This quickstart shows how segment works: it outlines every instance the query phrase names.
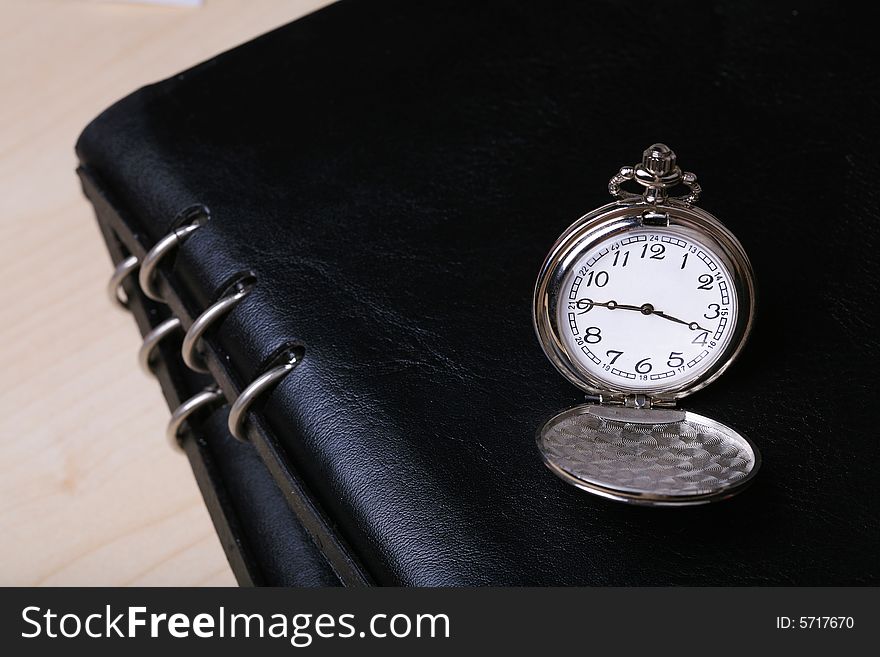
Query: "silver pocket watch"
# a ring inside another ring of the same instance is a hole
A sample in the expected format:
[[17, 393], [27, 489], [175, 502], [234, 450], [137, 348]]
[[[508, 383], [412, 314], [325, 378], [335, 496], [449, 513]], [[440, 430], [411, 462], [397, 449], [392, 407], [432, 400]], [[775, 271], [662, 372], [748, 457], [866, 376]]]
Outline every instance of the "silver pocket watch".
[[[534, 327], [545, 354], [563, 376], [586, 393], [587, 403], [564, 411], [546, 422], [537, 433], [538, 447], [547, 466], [566, 482], [595, 494], [620, 501], [657, 506], [696, 505], [730, 497], [750, 482], [760, 466], [760, 452], [745, 436], [716, 421], [675, 407], [678, 400], [705, 387], [723, 374], [743, 348], [752, 326], [755, 302], [755, 282], [751, 265], [739, 241], [717, 218], [694, 205], [701, 191], [694, 174], [679, 169], [674, 152], [663, 144], [654, 144], [644, 152], [641, 164], [623, 167], [609, 182], [609, 191], [617, 200], [581, 217], [565, 230], [552, 247], [541, 268], [534, 294]], [[620, 186], [630, 180], [644, 188], [641, 194], [625, 191]], [[679, 185], [689, 188], [687, 195], [672, 197], [668, 191]]]

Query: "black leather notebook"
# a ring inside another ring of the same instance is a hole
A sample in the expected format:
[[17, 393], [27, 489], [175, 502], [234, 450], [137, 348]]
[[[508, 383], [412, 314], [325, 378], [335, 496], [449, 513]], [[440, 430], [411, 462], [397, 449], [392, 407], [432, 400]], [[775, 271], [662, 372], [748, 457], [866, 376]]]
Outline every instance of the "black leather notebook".
[[[143, 333], [171, 314], [185, 327], [242, 282], [248, 294], [208, 327], [199, 345], [209, 373], [193, 376], [180, 360], [180, 338], [163, 341], [156, 370], [171, 407], [216, 381], [229, 404], [289, 348], [301, 350], [301, 362], [251, 405], [244, 424], [247, 445], [228, 436], [223, 402], [189, 420], [183, 441], [234, 568], [242, 582], [282, 584], [479, 585], [848, 584], [877, 583], [876, 423], [870, 418], [878, 333], [867, 312], [877, 304], [878, 124], [871, 114], [880, 80], [866, 69], [875, 51], [872, 20], [852, 20], [834, 3], [814, 3], [797, 10], [760, 2], [629, 3], [625, 2], [376, 2], [341, 2], [117, 102], [88, 126], [77, 145], [85, 191], [95, 204], [115, 262], [131, 254], [140, 260], [167, 234], [186, 225], [194, 205], [210, 212], [158, 265], [155, 283], [164, 303], [144, 298], [134, 276], [123, 283]], [[607, 201], [606, 180], [647, 144], [667, 141], [701, 178], [704, 204], [740, 238], [756, 270], [759, 309], [754, 331], [740, 359], [722, 379], [687, 400], [686, 407], [737, 426], [762, 449], [764, 464], [752, 487], [734, 499], [699, 508], [645, 510], [594, 497], [563, 483], [541, 464], [534, 434], [548, 417], [584, 399], [547, 361], [534, 334], [530, 304], [538, 268], [557, 235], [580, 214]]]

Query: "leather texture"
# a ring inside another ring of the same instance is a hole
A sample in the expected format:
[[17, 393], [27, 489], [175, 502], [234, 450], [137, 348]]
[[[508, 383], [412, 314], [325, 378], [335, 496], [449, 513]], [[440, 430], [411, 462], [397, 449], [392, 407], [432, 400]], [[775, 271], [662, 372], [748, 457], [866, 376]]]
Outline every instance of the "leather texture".
[[[139, 256], [169, 230], [182, 207], [204, 202], [213, 214], [160, 270], [173, 309], [187, 325], [244, 272], [258, 278], [252, 293], [207, 335], [210, 370], [231, 400], [285, 343], [305, 345], [305, 361], [261, 401], [249, 428], [255, 448], [279, 482], [295, 469], [314, 505], [297, 512], [324, 516], [338, 543], [322, 549], [373, 583], [392, 585], [552, 585], [877, 584], [877, 432], [872, 405], [878, 339], [871, 313], [877, 297], [878, 142], [875, 22], [829, 1], [791, 7], [753, 1], [637, 3], [377, 0], [336, 4], [118, 102], [87, 127], [77, 147], [83, 169], [114, 193], [128, 249]], [[555, 237], [577, 217], [609, 200], [605, 190], [609, 177], [657, 140], [670, 144], [704, 187], [700, 205], [722, 219], [744, 244], [756, 271], [759, 297], [756, 328], [740, 359], [722, 379], [680, 404], [747, 434], [762, 450], [763, 466], [750, 490], [715, 506], [671, 510], [635, 508], [596, 498], [563, 483], [543, 466], [534, 441], [544, 420], [583, 398], [545, 359], [532, 330], [531, 296], [538, 268]]]

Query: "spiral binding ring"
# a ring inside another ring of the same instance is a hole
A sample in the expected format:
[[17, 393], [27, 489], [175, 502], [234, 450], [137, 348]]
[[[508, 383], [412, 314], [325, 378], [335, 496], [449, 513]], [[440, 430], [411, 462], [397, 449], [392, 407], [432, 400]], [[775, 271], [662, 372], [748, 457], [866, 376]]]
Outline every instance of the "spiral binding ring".
[[138, 278], [140, 287], [146, 296], [155, 301], [164, 302], [165, 300], [158, 289], [155, 271], [162, 258], [179, 245], [193, 232], [199, 228], [200, 224], [193, 223], [177, 228], [157, 242], [144, 258], [140, 270]]
[[199, 341], [212, 324], [228, 313], [250, 292], [252, 286], [241, 281], [233, 288], [234, 292], [223, 297], [205, 310], [193, 323], [187, 331], [182, 344], [181, 352], [183, 360], [190, 369], [200, 372], [208, 372], [202, 356], [197, 349]]
[[301, 359], [295, 352], [289, 351], [287, 362], [281, 364], [270, 369], [258, 377], [243, 390], [231, 406], [228, 417], [228, 427], [231, 434], [241, 442], [248, 442], [244, 433], [244, 426], [249, 408], [258, 397], [276, 384], [298, 365]]
[[175, 332], [182, 329], [182, 324], [179, 318], [175, 317], [171, 317], [156, 326], [145, 336], [142, 344], [138, 352], [138, 359], [141, 369], [147, 374], [153, 374], [153, 369], [151, 362], [156, 349], [162, 339]]
[[225, 399], [224, 395], [216, 385], [211, 385], [185, 401], [173, 412], [166, 429], [166, 437], [171, 445], [178, 450], [182, 450], [182, 439], [181, 432], [183, 425], [193, 413], [206, 408], [221, 404]]
[[107, 293], [111, 302], [126, 310], [129, 308], [129, 299], [122, 286], [123, 282], [139, 265], [139, 261], [136, 256], [130, 255], [118, 263], [114, 271], [107, 284]]

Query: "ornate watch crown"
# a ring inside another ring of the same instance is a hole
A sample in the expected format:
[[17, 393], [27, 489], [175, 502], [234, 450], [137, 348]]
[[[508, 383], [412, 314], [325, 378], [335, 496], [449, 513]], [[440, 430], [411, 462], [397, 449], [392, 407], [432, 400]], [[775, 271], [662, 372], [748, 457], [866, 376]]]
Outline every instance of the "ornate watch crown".
[[[676, 155], [666, 144], [656, 143], [644, 150], [641, 164], [622, 167], [609, 182], [609, 193], [622, 200], [640, 198], [649, 203], [656, 204], [667, 201], [669, 189], [681, 183], [690, 189], [690, 193], [673, 198], [688, 205], [695, 203], [698, 199], [701, 192], [696, 175], [690, 172], [683, 172], [676, 163]], [[645, 188], [641, 195], [620, 189], [621, 183], [632, 180]]]

